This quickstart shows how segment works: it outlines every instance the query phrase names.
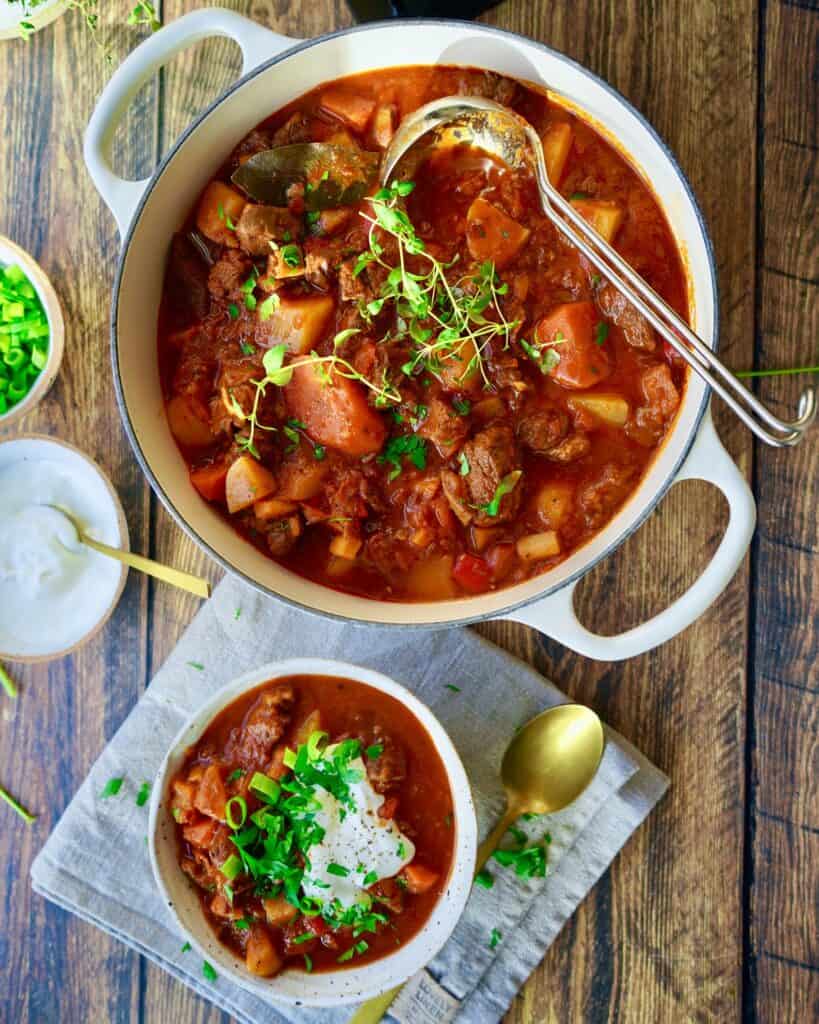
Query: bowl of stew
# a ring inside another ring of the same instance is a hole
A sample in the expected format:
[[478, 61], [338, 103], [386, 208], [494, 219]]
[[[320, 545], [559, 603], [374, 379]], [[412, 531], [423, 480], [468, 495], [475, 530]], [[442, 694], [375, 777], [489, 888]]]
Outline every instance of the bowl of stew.
[[430, 960], [447, 939], [463, 909], [471, 887], [476, 848], [476, 819], [467, 777], [452, 742], [429, 710], [401, 685], [370, 669], [322, 659], [296, 659], [264, 666], [227, 685], [193, 715], [176, 738], [157, 776], [151, 806], [150, 849], [155, 878], [181, 931], [216, 970], [263, 997], [326, 1007], [370, 998], [404, 981]]
[[[435, 626], [501, 616], [527, 622], [586, 653], [615, 659], [652, 647], [692, 621], [725, 586], [747, 547], [754, 520], [753, 500], [709, 423], [707, 388], [543, 217], [533, 180], [464, 145], [420, 153], [383, 189], [377, 179], [381, 155], [403, 117], [434, 98], [455, 94], [489, 96], [529, 119], [542, 138], [550, 176], [558, 188], [707, 342], [717, 344], [716, 278], [710, 240], [690, 188], [671, 154], [642, 116], [592, 73], [542, 45], [484, 26], [439, 21], [367, 25], [297, 45], [223, 10], [190, 14], [145, 42], [123, 65], [93, 117], [85, 149], [89, 167], [119, 221], [125, 239], [111, 315], [115, 382], [126, 428], [149, 479], [180, 524], [224, 566], [264, 592], [322, 614], [377, 624]], [[602, 640], [579, 626], [570, 603], [576, 581], [642, 523], [675, 479], [702, 476], [724, 489], [733, 513], [720, 552], [682, 601], [628, 635]], [[244, 48], [246, 74], [180, 138], [149, 182], [121, 183], [107, 165], [103, 142], [119, 96], [147, 76], [187, 39], [207, 31], [233, 35]]]

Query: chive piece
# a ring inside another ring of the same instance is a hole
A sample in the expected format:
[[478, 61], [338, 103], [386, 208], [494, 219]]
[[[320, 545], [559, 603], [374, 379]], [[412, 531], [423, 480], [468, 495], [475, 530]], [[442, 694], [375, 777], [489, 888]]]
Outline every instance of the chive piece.
[[363, 880], [363, 884], [365, 888], [367, 888], [374, 884], [379, 880], [377, 872], [373, 871], [369, 871], [365, 876]]
[[608, 323], [604, 321], [601, 321], [597, 323], [595, 338], [595, 344], [598, 346], [602, 346], [605, 342], [609, 333], [609, 327]]
[[236, 320], [239, 316], [239, 308], [235, 303], [231, 303], [227, 308], [228, 315], [231, 320]]
[[151, 785], [147, 782], [143, 782], [137, 794], [135, 803], [139, 808], [145, 805], [149, 798], [151, 790]]
[[18, 695], [18, 691], [14, 682], [2, 665], [0, 665], [0, 685], [6, 693], [11, 699], [15, 699]]
[[453, 684], [445, 684], [446, 688], [456, 693], [461, 693], [461, 688]]
[[295, 944], [302, 944], [315, 938], [316, 937], [315, 933], [311, 931], [307, 931], [295, 937], [291, 941]]
[[366, 755], [369, 760], [375, 760], [379, 758], [383, 752], [383, 745], [379, 744], [374, 744], [366, 748]]
[[349, 874], [349, 870], [342, 865], [335, 863], [330, 863], [327, 868], [327, 873], [340, 877], [347, 877]]
[[355, 953], [355, 947], [350, 947], [340, 955], [337, 959], [337, 963], [343, 963], [351, 960]]
[[198, 671], [204, 671], [204, 665], [198, 662], [190, 661], [187, 664]]
[[240, 931], [244, 931], [249, 929], [253, 923], [253, 918], [243, 917], [233, 922], [234, 927]]
[[181, 948], [181, 952], [184, 953], [190, 951], [192, 947], [190, 943], [191, 942], [186, 941]]
[[308, 954], [304, 954], [304, 959], [305, 969], [307, 973], [311, 973], [313, 969], [313, 963], [312, 959]]
[[475, 884], [482, 888], [489, 890], [493, 888], [494, 880], [490, 873], [484, 869], [477, 874], [475, 880]]
[[234, 619], [238, 621], [240, 618], [242, 613], [242, 609], [241, 607], [237, 607], [234, 613]]
[[210, 963], [205, 959], [202, 964], [202, 973], [206, 980], [213, 982], [217, 980], [218, 974]]
[[234, 770], [227, 776], [226, 781], [228, 783], [236, 781], [241, 778], [246, 774], [245, 770], [241, 768], [238, 768]]
[[489, 942], [490, 949], [495, 949], [502, 939], [502, 934], [497, 928], [493, 928], [490, 934], [490, 944]]
[[819, 373], [819, 366], [805, 366], [801, 367], [796, 367], [766, 370], [736, 371], [733, 375], [740, 379], [770, 377], [812, 373]]
[[111, 796], [116, 796], [120, 790], [124, 780], [122, 777], [115, 777], [108, 780], [100, 794], [101, 799], [107, 798]]
[[36, 820], [36, 816], [32, 814], [27, 810], [1, 786], [0, 788], [0, 798], [8, 804], [27, 824], [31, 824]]

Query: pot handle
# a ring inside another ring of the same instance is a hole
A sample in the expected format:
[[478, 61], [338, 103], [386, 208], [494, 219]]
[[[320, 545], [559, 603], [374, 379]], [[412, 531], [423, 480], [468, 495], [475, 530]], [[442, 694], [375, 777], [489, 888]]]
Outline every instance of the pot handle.
[[115, 175], [110, 163], [111, 148], [116, 127], [136, 94], [146, 81], [176, 54], [196, 42], [212, 36], [227, 36], [240, 46], [243, 58], [242, 76], [265, 60], [300, 42], [269, 30], [234, 12], [223, 8], [205, 8], [185, 15], [159, 30], [134, 49], [115, 72], [101, 94], [88, 125], [84, 142], [84, 158], [95, 186], [116, 219], [120, 234], [124, 238], [139, 202], [150, 180], [130, 181]]
[[713, 603], [735, 574], [750, 543], [756, 520], [756, 506], [749, 487], [717, 436], [708, 408], [693, 446], [673, 483], [688, 479], [701, 479], [716, 485], [728, 500], [730, 517], [724, 536], [712, 559], [701, 575], [684, 594], [663, 611], [637, 627], [615, 636], [603, 636], [587, 630], [579, 621], [574, 610], [573, 599], [576, 581], [544, 599], [515, 610], [504, 617], [533, 627], [582, 655], [601, 661], [623, 660], [649, 651], [680, 633], [698, 618]]

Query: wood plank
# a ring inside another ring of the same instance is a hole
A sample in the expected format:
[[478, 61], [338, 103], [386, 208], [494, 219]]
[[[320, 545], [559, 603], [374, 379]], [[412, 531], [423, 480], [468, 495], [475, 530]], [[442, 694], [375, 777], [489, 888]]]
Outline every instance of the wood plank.
[[[743, 569], [713, 609], [687, 633], [661, 649], [625, 665], [591, 664], [549, 641], [539, 641], [538, 664], [574, 697], [592, 705], [673, 776], [668, 796], [564, 930], [508, 1017], [517, 1024], [569, 1020], [737, 1020], [740, 1005], [742, 816], [747, 568]], [[504, 4], [489, 19], [543, 40], [602, 74], [645, 113], [671, 145], [695, 189], [714, 240], [720, 278], [722, 313], [721, 352], [730, 366], [751, 366], [753, 325], [754, 118], [756, 6], [750, 2], [708, 6], [671, 3], [649, 7], [638, 3], [533, 6]], [[674, 490], [640, 533], [583, 581], [577, 597], [582, 621], [602, 632], [614, 632], [659, 610], [693, 580], [696, 566], [712, 551], [724, 514], [721, 501], [704, 485], [684, 485]], [[733, 456], [747, 473], [752, 449], [747, 435], [717, 407], [717, 425]], [[724, 202], [727, 193], [740, 203], [740, 210]]]
[[[61, 375], [46, 400], [12, 432], [42, 432], [74, 443], [96, 459], [111, 477], [123, 501], [135, 550], [148, 549], [148, 490], [127, 446], [112, 397], [108, 339], [108, 310], [118, 244], [115, 226], [83, 168], [82, 139], [85, 125], [109, 71], [77, 16], [65, 17], [26, 43], [0, 43], [0, 74], [4, 95], [0, 140], [0, 179], [3, 183], [0, 230], [34, 253], [51, 277], [63, 304], [67, 329], [66, 352]], [[138, 1012], [138, 961], [123, 945], [32, 894], [28, 878], [31, 861], [106, 742], [135, 702], [145, 672], [147, 591], [144, 579], [133, 575], [107, 629], [74, 656], [44, 667], [11, 668], [22, 689], [17, 702], [0, 701], [0, 780], [40, 815], [31, 830], [4, 812], [0, 832], [1, 888], [4, 919], [0, 950], [0, 1019], [24, 1022], [135, 1019]], [[139, 175], [150, 165], [154, 143], [150, 120], [139, 129], [129, 116], [118, 138], [117, 166]], [[139, 102], [150, 107], [152, 100], [149, 88]]]
[[[760, 446], [755, 462], [760, 524], [752, 555], [755, 586], [751, 691], [753, 698], [753, 786], [749, 821], [753, 838], [753, 869], [748, 880], [750, 896], [750, 943], [748, 972], [757, 982], [756, 1012], [760, 1021], [815, 1020], [819, 1014], [819, 959], [816, 892], [819, 885], [819, 795], [816, 742], [819, 696], [817, 607], [819, 603], [819, 539], [816, 510], [819, 493], [815, 436], [796, 450], [781, 453]], [[819, 67], [819, 15], [805, 6], [773, 2], [764, 9], [764, 145], [761, 152], [761, 186], [766, 200], [762, 210], [759, 259], [761, 267], [758, 363], [762, 368], [816, 362], [819, 327], [819, 285], [817, 275], [819, 184], [817, 180], [819, 101], [815, 88]], [[779, 379], [759, 381], [758, 394], [783, 416], [792, 416], [804, 379]]]
[[[516, 1021], [633, 1019], [731, 1019], [739, 1007], [741, 819], [745, 605], [747, 578], [744, 569], [712, 612], [684, 636], [662, 650], [624, 666], [592, 665], [526, 629], [506, 623], [484, 627], [481, 631], [549, 673], [574, 696], [592, 704], [674, 776], [672, 793], [563, 933], [509, 1016]], [[752, 296], [746, 267], [753, 264], [754, 111], [746, 101], [754, 92], [754, 6], [751, 0], [723, 5], [718, 13], [675, 2], [647, 16], [637, 0], [619, 6], [616, 14], [602, 0], [571, 9], [563, 5], [502, 5], [486, 19], [556, 46], [604, 75], [636, 103], [670, 140], [701, 199], [714, 236], [723, 289], [723, 349], [740, 366], [752, 360]], [[686, 485], [673, 493], [647, 527], [584, 585], [580, 603], [592, 626], [611, 631], [661, 608], [690, 582], [718, 539], [723, 512], [718, 498], [704, 486]], [[197, 55], [180, 59], [166, 77], [164, 123], [175, 130], [218, 89], [214, 65]], [[144, 1000], [146, 1021], [188, 1018], [209, 1023], [219, 1018], [164, 975], [148, 967]], [[157, 589], [152, 602], [151, 666], [157, 667], [172, 646], [193, 606], [184, 598]], [[311, 35], [347, 22], [345, 8], [327, 3], [302, 8], [300, 23], [276, 17], [273, 5], [255, 3], [252, 15], [279, 31]], [[155, 531], [155, 552], [201, 568], [205, 564], [158, 508]], [[720, 424], [733, 453], [747, 466], [750, 442], [727, 418]], [[743, 197], [744, 210], [724, 203], [725, 192]], [[647, 58], [633, 61], [634, 48], [648, 43]], [[185, 4], [165, 4], [167, 16], [183, 12]], [[703, 759], [702, 749], [716, 751], [717, 757]], [[703, 879], [703, 859], [713, 867]], [[681, 118], [679, 96], [688, 98]], [[230, 5], [249, 12], [251, 4]]]

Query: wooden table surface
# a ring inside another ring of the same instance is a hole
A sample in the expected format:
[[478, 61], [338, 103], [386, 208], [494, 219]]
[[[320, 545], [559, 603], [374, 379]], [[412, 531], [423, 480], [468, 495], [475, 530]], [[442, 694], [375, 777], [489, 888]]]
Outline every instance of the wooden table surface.
[[[756, 444], [717, 401], [714, 414], [720, 435], [756, 492], [760, 521], [749, 556], [723, 596], [696, 625], [665, 647], [624, 664], [591, 663], [523, 627], [495, 623], [485, 634], [532, 662], [575, 698], [592, 706], [672, 777], [669, 794], [562, 932], [510, 1010], [508, 1022], [720, 1022], [740, 1019], [802, 1024], [819, 1019], [819, 645], [819, 465], [816, 434], [798, 450], [780, 453]], [[542, 41], [581, 61], [621, 90], [666, 137], [693, 185], [714, 239], [721, 287], [721, 355], [733, 369], [819, 362], [819, 217], [819, 15], [816, 0], [638, 0], [567, 2], [507, 0], [484, 18]], [[103, 633], [69, 660], [15, 672], [22, 689], [18, 701], [0, 700], [0, 780], [40, 815], [31, 828], [0, 807], [0, 1020], [9, 1024], [215, 1023], [225, 1016], [122, 945], [30, 893], [29, 864], [93, 763], [197, 609], [196, 602], [133, 573], [116, 613]], [[119, 423], [109, 369], [108, 314], [118, 247], [116, 229], [82, 165], [82, 133], [108, 72], [77, 15], [69, 15], [28, 42], [0, 43], [0, 229], [39, 257], [63, 299], [68, 330], [63, 372], [46, 401], [21, 426], [79, 444], [110, 473], [124, 501], [134, 549], [215, 578], [215, 569], [173, 524], [144, 481]], [[703, 483], [675, 487], [643, 529], [581, 583], [579, 605], [585, 623], [609, 633], [633, 625], [683, 592], [714, 549], [727, 519], [721, 497]], [[236, 75], [239, 57], [233, 44], [212, 41], [183, 54], [140, 94], [116, 141], [116, 168], [142, 178], [188, 121]], [[343, 0], [248, 0], [230, 5], [287, 35], [310, 37], [351, 23]], [[761, 382], [758, 392], [784, 415], [793, 410], [800, 382], [786, 378]], [[197, 4], [165, 0], [162, 17], [170, 21]], [[118, 28], [113, 38], [121, 56], [140, 33]], [[104, 4], [111, 25], [131, 3]]]

